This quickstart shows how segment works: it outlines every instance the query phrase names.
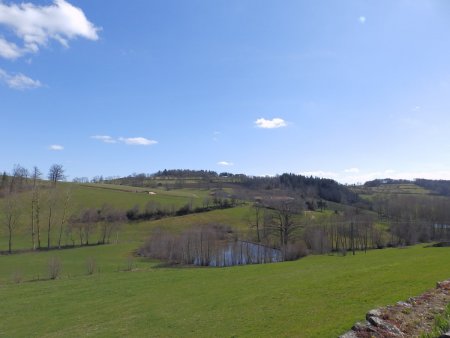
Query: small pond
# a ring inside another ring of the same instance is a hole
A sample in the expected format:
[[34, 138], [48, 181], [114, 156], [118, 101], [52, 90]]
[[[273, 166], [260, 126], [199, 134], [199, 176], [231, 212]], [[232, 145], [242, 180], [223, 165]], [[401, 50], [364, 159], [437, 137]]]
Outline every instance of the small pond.
[[222, 267], [240, 265], [252, 264], [271, 263], [283, 261], [281, 250], [258, 244], [244, 241], [236, 241], [234, 242], [230, 242], [218, 248], [208, 255], [198, 256], [194, 259], [194, 265], [201, 266], [207, 266]]

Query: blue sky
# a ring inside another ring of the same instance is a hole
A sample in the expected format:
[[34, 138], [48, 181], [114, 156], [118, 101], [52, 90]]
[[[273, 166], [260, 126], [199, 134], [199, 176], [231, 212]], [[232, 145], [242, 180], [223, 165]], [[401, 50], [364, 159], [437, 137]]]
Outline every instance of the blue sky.
[[418, 177], [450, 179], [450, 3], [446, 1], [393, 0], [379, 1], [266, 1], [262, 0], [172, 1], [102, 1], [12, 1], [0, 0], [0, 170], [10, 171], [15, 163], [30, 168], [35, 165], [45, 172], [54, 162], [63, 164], [69, 177], [104, 175], [127, 175], [137, 171], [149, 173], [166, 168], [205, 169], [257, 175], [270, 175], [287, 172], [330, 177], [345, 183], [363, 182], [377, 177], [412, 178]]

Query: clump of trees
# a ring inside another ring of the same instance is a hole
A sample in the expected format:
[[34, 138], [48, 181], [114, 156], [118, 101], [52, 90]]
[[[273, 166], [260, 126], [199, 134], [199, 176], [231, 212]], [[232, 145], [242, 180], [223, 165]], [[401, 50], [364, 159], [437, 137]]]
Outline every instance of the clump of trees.
[[83, 209], [77, 214], [72, 215], [69, 220], [69, 224], [67, 228], [67, 235], [71, 242], [72, 246], [74, 246], [77, 240], [80, 246], [93, 244], [92, 239], [93, 234], [97, 234], [97, 240], [94, 244], [110, 244], [112, 234], [117, 232], [122, 224], [126, 221], [125, 213], [115, 209], [115, 208], [108, 204], [104, 204], [100, 209], [94, 208], [87, 208]]
[[252, 243], [247, 241], [239, 240], [238, 235], [232, 231], [230, 227], [218, 224], [210, 224], [206, 225], [193, 227], [180, 233], [175, 233], [159, 228], [154, 230], [152, 234], [138, 252], [142, 256], [165, 261], [171, 264], [176, 264], [220, 267], [245, 264], [252, 264], [276, 262], [285, 260], [280, 250], [259, 244]]

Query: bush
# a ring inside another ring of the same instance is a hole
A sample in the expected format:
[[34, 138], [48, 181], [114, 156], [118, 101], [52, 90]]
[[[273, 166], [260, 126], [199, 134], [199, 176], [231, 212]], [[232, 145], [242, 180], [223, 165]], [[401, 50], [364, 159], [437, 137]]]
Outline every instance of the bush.
[[48, 262], [48, 273], [49, 279], [51, 279], [53, 280], [59, 277], [60, 274], [62, 269], [62, 265], [60, 259], [56, 257], [51, 257]]
[[97, 266], [96, 261], [94, 258], [90, 257], [86, 260], [86, 271], [88, 275], [92, 275], [97, 270]]
[[286, 261], [290, 261], [295, 260], [308, 255], [309, 253], [306, 244], [303, 240], [300, 240], [295, 242], [289, 243], [287, 244], [284, 250], [284, 258]]

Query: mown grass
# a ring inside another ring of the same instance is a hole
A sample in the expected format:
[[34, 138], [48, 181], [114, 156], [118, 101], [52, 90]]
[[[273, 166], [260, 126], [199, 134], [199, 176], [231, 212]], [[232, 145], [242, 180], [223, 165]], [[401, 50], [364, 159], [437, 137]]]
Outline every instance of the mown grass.
[[[133, 246], [112, 245], [57, 252], [63, 265], [62, 279], [52, 281], [26, 282], [19, 284], [9, 282], [0, 284], [0, 298], [2, 302], [0, 309], [0, 334], [6, 337], [35, 336], [55, 337], [66, 336], [76, 337], [90, 335], [105, 337], [121, 336], [250, 337], [259, 336], [276, 337], [335, 337], [350, 328], [355, 321], [362, 320], [367, 310], [413, 296], [433, 287], [436, 281], [450, 278], [450, 248], [425, 248], [419, 246], [403, 249], [389, 249], [372, 251], [354, 256], [312, 256], [293, 262], [225, 268], [156, 268], [154, 263], [136, 259], [136, 270], [129, 272], [118, 271], [117, 265], [125, 259]], [[0, 257], [0, 266], [12, 264], [17, 266], [31, 260], [30, 266], [43, 266], [51, 252]], [[101, 272], [88, 277], [81, 266], [87, 256], [96, 258]]]

